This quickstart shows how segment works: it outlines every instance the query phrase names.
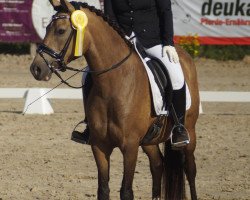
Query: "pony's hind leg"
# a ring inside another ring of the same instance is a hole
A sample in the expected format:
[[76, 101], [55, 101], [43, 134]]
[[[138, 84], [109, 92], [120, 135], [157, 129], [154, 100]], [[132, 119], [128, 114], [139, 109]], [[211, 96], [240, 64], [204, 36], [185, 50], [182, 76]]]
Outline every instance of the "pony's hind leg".
[[98, 188], [97, 199], [100, 200], [108, 200], [110, 199], [109, 196], [110, 191], [109, 186], [109, 178], [110, 160], [110, 156], [112, 152], [112, 149], [98, 146], [92, 146], [92, 150], [94, 155], [98, 170]]
[[138, 153], [138, 151], [139, 145], [134, 142], [126, 145], [121, 150], [121, 151], [123, 155], [124, 170], [123, 175], [122, 186], [120, 192], [120, 199], [123, 200], [133, 200], [134, 198], [132, 187], [134, 175], [136, 164]]
[[197, 200], [197, 196], [195, 183], [196, 173], [196, 166], [194, 154], [195, 147], [196, 145], [195, 130], [191, 130], [193, 131], [189, 131], [191, 141], [190, 144], [186, 147], [184, 151], [185, 155], [185, 163], [184, 168], [188, 182], [189, 182], [191, 197], [192, 200]]
[[162, 155], [158, 145], [153, 145], [149, 146], [142, 146], [143, 151], [146, 153], [149, 159], [150, 165], [150, 169], [152, 176], [153, 181], [152, 190], [152, 198], [153, 200], [157, 200], [160, 199], [161, 193], [161, 181], [162, 177], [163, 167]]

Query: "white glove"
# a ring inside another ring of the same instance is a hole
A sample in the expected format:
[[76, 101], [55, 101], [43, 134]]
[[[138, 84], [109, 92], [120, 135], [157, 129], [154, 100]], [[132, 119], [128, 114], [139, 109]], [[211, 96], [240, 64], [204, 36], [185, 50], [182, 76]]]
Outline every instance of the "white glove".
[[163, 57], [168, 56], [168, 57], [170, 61], [170, 62], [179, 63], [179, 57], [176, 51], [175, 47], [171, 46], [164, 46], [163, 49]]

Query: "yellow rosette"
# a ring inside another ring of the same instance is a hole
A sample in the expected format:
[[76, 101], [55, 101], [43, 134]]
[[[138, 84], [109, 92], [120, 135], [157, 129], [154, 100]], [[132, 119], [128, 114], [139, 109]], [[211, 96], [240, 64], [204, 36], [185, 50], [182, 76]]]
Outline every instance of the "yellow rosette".
[[83, 45], [84, 39], [85, 29], [88, 23], [88, 19], [86, 14], [83, 11], [79, 10], [75, 10], [71, 15], [71, 21], [73, 25], [73, 26], [76, 30], [77, 31], [76, 38], [75, 51], [74, 55], [78, 57], [83, 55]]

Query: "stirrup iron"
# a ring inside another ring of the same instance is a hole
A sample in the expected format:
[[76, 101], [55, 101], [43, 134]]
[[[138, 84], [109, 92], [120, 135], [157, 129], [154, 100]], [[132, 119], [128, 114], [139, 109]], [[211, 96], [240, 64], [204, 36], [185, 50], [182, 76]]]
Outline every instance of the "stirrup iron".
[[[178, 125], [174, 125], [174, 126], [171, 131], [170, 139], [171, 143], [171, 147], [174, 149], [176, 149], [184, 147], [188, 144], [190, 143], [190, 139], [189, 134], [187, 130], [184, 126], [185, 125], [179, 124]], [[188, 139], [183, 141], [174, 143], [172, 138], [173, 136], [173, 130], [179, 126], [181, 126], [186, 132], [187, 133]]]

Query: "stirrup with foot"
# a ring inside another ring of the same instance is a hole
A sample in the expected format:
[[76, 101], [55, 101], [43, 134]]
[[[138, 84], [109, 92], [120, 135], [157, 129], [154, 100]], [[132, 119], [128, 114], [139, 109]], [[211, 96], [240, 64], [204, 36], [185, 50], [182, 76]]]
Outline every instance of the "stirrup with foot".
[[180, 148], [184, 147], [188, 144], [190, 143], [190, 139], [187, 129], [183, 126], [185, 125], [179, 124], [176, 125], [175, 124], [171, 131], [171, 137], [170, 135], [171, 144], [172, 148]]
[[[89, 138], [90, 134], [89, 132], [89, 128], [86, 122], [84, 121], [86, 120], [79, 122], [75, 127], [73, 131], [71, 136], [71, 140], [74, 141], [78, 143], [85, 144], [89, 144]], [[76, 131], [76, 128], [81, 124], [86, 124], [86, 129], [82, 132]]]

